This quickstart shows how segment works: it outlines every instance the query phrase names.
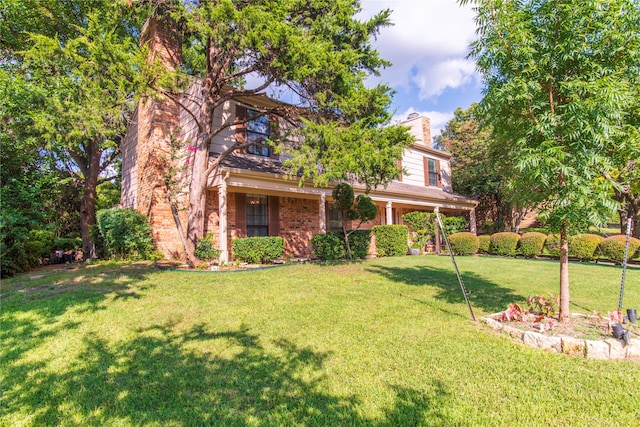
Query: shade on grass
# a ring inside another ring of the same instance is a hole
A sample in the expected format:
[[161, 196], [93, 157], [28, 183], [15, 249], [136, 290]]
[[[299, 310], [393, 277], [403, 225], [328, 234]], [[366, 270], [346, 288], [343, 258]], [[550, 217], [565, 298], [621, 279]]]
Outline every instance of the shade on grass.
[[[142, 265], [105, 265], [49, 275], [33, 281], [25, 277], [3, 281], [0, 322], [2, 395], [0, 403], [1, 425], [571, 425], [632, 425], [640, 419], [640, 363], [586, 360], [525, 347], [468, 320], [469, 314], [448, 257], [402, 257], [348, 264], [291, 266], [241, 273], [197, 273], [159, 272]], [[558, 263], [474, 257], [457, 259], [477, 315], [504, 309], [509, 302], [524, 302], [531, 293], [557, 292]], [[571, 264], [573, 310], [584, 312], [613, 310], [617, 306], [620, 267]], [[628, 270], [625, 305], [640, 307], [640, 270]]]

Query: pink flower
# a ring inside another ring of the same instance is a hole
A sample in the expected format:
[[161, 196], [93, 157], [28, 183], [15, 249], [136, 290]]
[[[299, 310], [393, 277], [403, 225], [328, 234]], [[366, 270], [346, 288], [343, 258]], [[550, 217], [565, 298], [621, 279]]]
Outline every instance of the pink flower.
[[190, 146], [189, 145], [188, 150], [192, 152], [196, 152], [197, 150], [197, 148], [192, 146]]
[[190, 159], [187, 158], [186, 160], [186, 164], [189, 165], [190, 163]]

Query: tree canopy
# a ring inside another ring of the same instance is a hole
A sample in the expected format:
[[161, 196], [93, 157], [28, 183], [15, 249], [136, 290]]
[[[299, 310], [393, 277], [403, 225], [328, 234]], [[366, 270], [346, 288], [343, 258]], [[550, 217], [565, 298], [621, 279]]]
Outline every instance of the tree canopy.
[[604, 222], [617, 205], [611, 198], [613, 182], [605, 177], [615, 166], [610, 154], [629, 134], [629, 106], [637, 105], [636, 101], [640, 54], [640, 8], [635, 0], [530, 0], [517, 2], [500, 0], [474, 0], [479, 39], [473, 43], [471, 55], [476, 61], [486, 86], [481, 106], [490, 120], [495, 141], [513, 157], [517, 174], [513, 182], [519, 201], [539, 206], [548, 226], [560, 233], [562, 247], [560, 269], [560, 319], [565, 322], [569, 317], [568, 233]]

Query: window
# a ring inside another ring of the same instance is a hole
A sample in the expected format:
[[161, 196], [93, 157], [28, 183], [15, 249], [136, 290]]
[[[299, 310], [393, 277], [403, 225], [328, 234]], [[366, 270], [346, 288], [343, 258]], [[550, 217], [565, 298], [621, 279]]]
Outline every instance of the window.
[[439, 160], [424, 157], [423, 160], [424, 168], [425, 186], [441, 187], [440, 164]]
[[268, 214], [269, 210], [268, 203], [268, 196], [247, 194], [246, 199], [246, 223], [247, 237], [262, 236], [269, 236], [269, 218]]
[[342, 222], [340, 213], [335, 207], [334, 203], [327, 203], [327, 223], [329, 231], [342, 231]]
[[247, 115], [246, 132], [247, 142], [252, 143], [246, 150], [248, 153], [266, 157], [270, 157], [270, 150], [269, 146], [265, 145], [264, 141], [270, 137], [270, 123], [268, 115], [259, 115], [261, 114], [258, 110], [247, 109], [246, 113]]

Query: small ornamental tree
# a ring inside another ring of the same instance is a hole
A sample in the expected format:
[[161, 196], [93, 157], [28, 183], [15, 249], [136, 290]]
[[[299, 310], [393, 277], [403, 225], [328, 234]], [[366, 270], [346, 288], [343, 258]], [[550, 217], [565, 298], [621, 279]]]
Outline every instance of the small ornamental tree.
[[[338, 211], [341, 219], [347, 254], [351, 261], [353, 258], [349, 241], [349, 236], [360, 227], [362, 223], [376, 218], [377, 214], [377, 208], [369, 196], [365, 195], [360, 195], [354, 198], [354, 192], [352, 187], [346, 183], [340, 183], [333, 189], [332, 194], [335, 203], [335, 207]], [[358, 225], [353, 229], [347, 232], [345, 220], [355, 221], [359, 221]]]

